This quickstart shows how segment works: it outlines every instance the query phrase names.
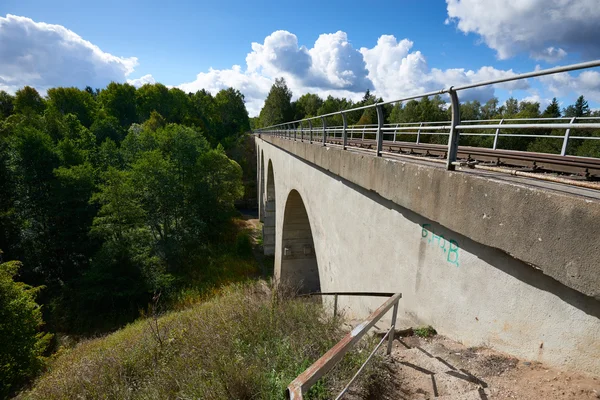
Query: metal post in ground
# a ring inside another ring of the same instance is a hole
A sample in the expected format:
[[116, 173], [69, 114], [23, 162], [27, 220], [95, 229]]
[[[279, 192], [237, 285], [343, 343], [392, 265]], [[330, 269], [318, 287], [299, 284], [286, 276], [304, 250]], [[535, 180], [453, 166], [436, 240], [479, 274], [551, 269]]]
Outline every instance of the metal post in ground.
[[322, 117], [322, 134], [323, 132], [322, 142], [323, 146], [326, 146], [326, 121], [324, 117]]
[[387, 354], [390, 355], [392, 350], [393, 341], [395, 336], [395, 327], [396, 323], [399, 300], [396, 300], [396, 301], [393, 308], [391, 325], [390, 329], [391, 331], [388, 338]]
[[334, 309], [333, 314], [335, 318], [337, 316], [338, 300], [338, 296], [337, 293], [334, 297]]

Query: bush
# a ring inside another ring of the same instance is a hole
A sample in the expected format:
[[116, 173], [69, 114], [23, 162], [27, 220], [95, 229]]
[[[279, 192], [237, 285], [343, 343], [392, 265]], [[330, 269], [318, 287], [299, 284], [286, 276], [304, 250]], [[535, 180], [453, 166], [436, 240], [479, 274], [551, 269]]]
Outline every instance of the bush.
[[[264, 283], [248, 284], [235, 284], [223, 289], [223, 294], [187, 310], [141, 320], [103, 338], [85, 341], [58, 357], [49, 370], [24, 397], [34, 399], [97, 398], [126, 399], [169, 398], [220, 399], [285, 399], [285, 386], [342, 338], [341, 318], [334, 318], [323, 308], [318, 300], [294, 299], [277, 292]], [[366, 346], [373, 346], [373, 340], [367, 339], [346, 356], [343, 361], [311, 390], [308, 398], [317, 399], [331, 398], [350, 378], [367, 356]], [[378, 361], [374, 361], [363, 376], [366, 381], [370, 379]]]
[[34, 288], [20, 282], [15, 282], [14, 278], [20, 267], [20, 263], [14, 261], [0, 264], [0, 336], [1, 340], [0, 349], [0, 398], [6, 397], [26, 380], [36, 374], [42, 366], [44, 359], [43, 354], [49, 342], [51, 336], [38, 331], [43, 323], [40, 307], [35, 301], [35, 297], [41, 287]]

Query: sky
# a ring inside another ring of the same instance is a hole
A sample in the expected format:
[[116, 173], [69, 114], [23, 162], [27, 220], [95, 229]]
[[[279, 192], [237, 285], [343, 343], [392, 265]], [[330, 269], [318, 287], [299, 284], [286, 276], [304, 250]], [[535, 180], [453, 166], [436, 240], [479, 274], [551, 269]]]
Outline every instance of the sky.
[[[205, 1], [162, 1], [0, 0], [0, 89], [13, 93], [25, 85], [34, 86], [43, 93], [52, 86], [103, 87], [112, 81], [136, 84], [159, 82], [191, 92], [206, 89], [214, 93], [232, 86], [243, 93], [251, 117], [258, 114], [276, 77], [284, 77], [296, 98], [308, 92], [360, 100], [367, 88], [387, 101], [452, 86], [562, 65], [600, 59], [600, 5], [597, 0], [416, 0], [368, 2], [364, 1], [304, 1], [300, 2], [235, 0]], [[511, 96], [541, 103], [542, 109], [555, 96], [565, 107], [579, 95], [585, 95], [593, 109], [600, 107], [600, 68], [590, 70], [545, 77], [464, 92], [460, 99], [485, 101], [495, 95], [502, 101]]]

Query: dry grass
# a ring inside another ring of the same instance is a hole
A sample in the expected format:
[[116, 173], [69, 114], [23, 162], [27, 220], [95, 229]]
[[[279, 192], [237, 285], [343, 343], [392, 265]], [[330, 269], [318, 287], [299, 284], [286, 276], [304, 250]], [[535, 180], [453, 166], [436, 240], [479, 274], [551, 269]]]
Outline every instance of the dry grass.
[[[186, 310], [166, 314], [155, 321], [158, 327], [152, 327], [152, 318], [138, 321], [108, 336], [79, 343], [76, 347], [56, 356], [46, 373], [38, 379], [31, 391], [20, 394], [21, 399], [150, 399], [167, 398], [190, 399], [283, 399], [286, 385], [338, 341], [343, 335], [339, 318], [331, 318], [316, 300], [296, 299], [271, 290], [270, 286], [263, 282], [250, 284], [229, 286], [216, 297]], [[364, 347], [372, 344], [367, 340], [364, 345], [348, 355], [342, 363], [313, 389], [310, 398], [323, 399], [332, 397], [332, 388], [337, 388], [351, 376], [368, 354]], [[372, 385], [374, 375], [372, 367], [363, 380], [366, 385]]]

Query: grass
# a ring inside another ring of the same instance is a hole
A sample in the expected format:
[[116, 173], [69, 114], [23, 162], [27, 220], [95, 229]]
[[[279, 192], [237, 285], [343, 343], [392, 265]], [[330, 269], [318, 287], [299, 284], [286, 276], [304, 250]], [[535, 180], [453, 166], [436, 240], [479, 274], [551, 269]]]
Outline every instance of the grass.
[[[69, 398], [102, 399], [147, 399], [152, 398], [207, 399], [283, 399], [286, 386], [299, 374], [336, 343], [343, 335], [340, 318], [330, 316], [317, 300], [299, 299], [276, 290], [262, 280], [254, 283], [234, 284], [222, 289], [216, 297], [183, 310], [140, 320], [108, 336], [81, 342], [72, 349], [59, 351], [46, 372], [35, 383], [31, 390], [20, 395], [21, 399], [64, 399]], [[367, 339], [345, 357], [343, 361], [310, 391], [309, 399], [328, 399], [345, 384], [366, 358], [373, 341]], [[363, 393], [373, 393], [380, 384], [377, 373], [381, 357], [377, 357], [357, 384]]]
[[437, 334], [436, 330], [433, 327], [429, 326], [425, 326], [423, 327], [414, 328], [413, 330], [414, 334], [419, 337], [426, 338], [431, 337]]

